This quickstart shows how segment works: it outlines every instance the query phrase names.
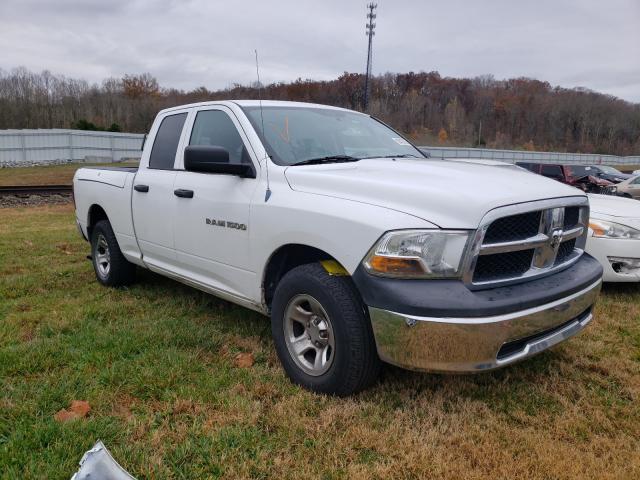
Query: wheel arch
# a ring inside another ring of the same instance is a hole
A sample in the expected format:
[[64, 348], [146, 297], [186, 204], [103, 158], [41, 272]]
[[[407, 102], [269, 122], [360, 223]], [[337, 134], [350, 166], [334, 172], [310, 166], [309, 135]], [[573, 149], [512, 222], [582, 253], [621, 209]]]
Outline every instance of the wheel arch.
[[281, 246], [274, 251], [269, 258], [263, 270], [262, 285], [262, 290], [263, 304], [270, 310], [271, 303], [276, 289], [279, 282], [287, 272], [300, 265], [327, 260], [335, 261], [342, 268], [344, 268], [340, 262], [332, 255], [322, 249], [305, 244], [295, 243], [289, 243]]
[[88, 211], [87, 218], [87, 235], [90, 242], [93, 228], [99, 221], [104, 220], [109, 221], [108, 215], [104, 209], [98, 204], [92, 204]]

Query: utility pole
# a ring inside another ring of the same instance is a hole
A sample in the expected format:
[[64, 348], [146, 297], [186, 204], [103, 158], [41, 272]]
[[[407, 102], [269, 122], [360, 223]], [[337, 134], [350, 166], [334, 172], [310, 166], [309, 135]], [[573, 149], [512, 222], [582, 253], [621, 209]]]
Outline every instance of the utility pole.
[[367, 15], [366, 34], [368, 37], [368, 46], [367, 63], [365, 79], [364, 98], [364, 111], [368, 111], [369, 92], [371, 72], [372, 54], [372, 40], [375, 33], [375, 27], [376, 25], [374, 21], [376, 17], [375, 11], [377, 7], [377, 3], [370, 2], [367, 6], [368, 11]]

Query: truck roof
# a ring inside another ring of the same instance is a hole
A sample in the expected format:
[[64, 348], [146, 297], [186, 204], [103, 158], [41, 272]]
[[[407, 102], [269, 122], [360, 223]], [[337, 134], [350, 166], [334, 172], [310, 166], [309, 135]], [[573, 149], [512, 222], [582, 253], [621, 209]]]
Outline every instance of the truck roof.
[[223, 105], [230, 107], [234, 104], [241, 107], [258, 107], [261, 103], [263, 107], [308, 107], [355, 112], [352, 110], [321, 104], [302, 102], [267, 100], [248, 100], [222, 100], [202, 102], [181, 105], [161, 110], [159, 113], [169, 112], [174, 110], [187, 108], [208, 106]]

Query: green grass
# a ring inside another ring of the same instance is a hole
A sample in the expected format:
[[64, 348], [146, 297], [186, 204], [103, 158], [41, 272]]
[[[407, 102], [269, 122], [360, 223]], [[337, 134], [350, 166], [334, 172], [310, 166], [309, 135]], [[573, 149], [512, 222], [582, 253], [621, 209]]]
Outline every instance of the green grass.
[[138, 162], [121, 162], [117, 163], [74, 163], [59, 165], [9, 168], [0, 168], [0, 186], [15, 185], [58, 185], [71, 184], [76, 170], [83, 167], [92, 166], [137, 166]]
[[[387, 367], [378, 385], [354, 398], [340, 399], [312, 394], [288, 383], [276, 359], [266, 318], [153, 274], [142, 271], [138, 283], [127, 289], [109, 289], [99, 285], [86, 258], [88, 247], [77, 235], [70, 205], [0, 210], [0, 478], [69, 478], [83, 453], [101, 438], [126, 470], [139, 478], [530, 478], [640, 478], [640, 288], [634, 286], [606, 287], [592, 325], [580, 336], [531, 360], [497, 372], [473, 376], [444, 376], [413, 373]], [[87, 400], [93, 409], [85, 419], [58, 424], [52, 416], [75, 400]], [[249, 369], [236, 368], [233, 357], [239, 352], [253, 352], [257, 362]]]

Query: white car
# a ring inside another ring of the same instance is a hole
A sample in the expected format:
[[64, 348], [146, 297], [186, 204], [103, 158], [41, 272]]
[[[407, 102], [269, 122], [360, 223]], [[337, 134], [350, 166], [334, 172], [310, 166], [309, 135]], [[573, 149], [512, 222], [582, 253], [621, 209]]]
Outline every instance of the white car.
[[74, 175], [76, 219], [81, 235], [91, 243], [91, 256], [97, 280], [105, 286], [123, 286], [135, 280], [136, 266], [151, 270], [270, 316], [275, 348], [285, 371], [293, 381], [317, 392], [346, 395], [364, 388], [375, 380], [382, 360], [411, 369], [451, 372], [482, 372], [523, 360], [578, 333], [592, 320], [592, 308], [601, 287], [602, 266], [584, 251], [588, 227], [588, 198], [581, 191], [519, 169], [504, 169], [499, 176], [485, 166], [429, 159], [398, 133], [368, 115], [335, 107], [291, 102], [225, 101], [194, 104], [167, 109], [158, 114], [145, 144], [139, 168], [81, 168]]
[[589, 194], [591, 209], [589, 228], [589, 234], [586, 246], [586, 251], [601, 262], [604, 269], [603, 280], [607, 282], [640, 282], [640, 202], [627, 198], [604, 195]]

